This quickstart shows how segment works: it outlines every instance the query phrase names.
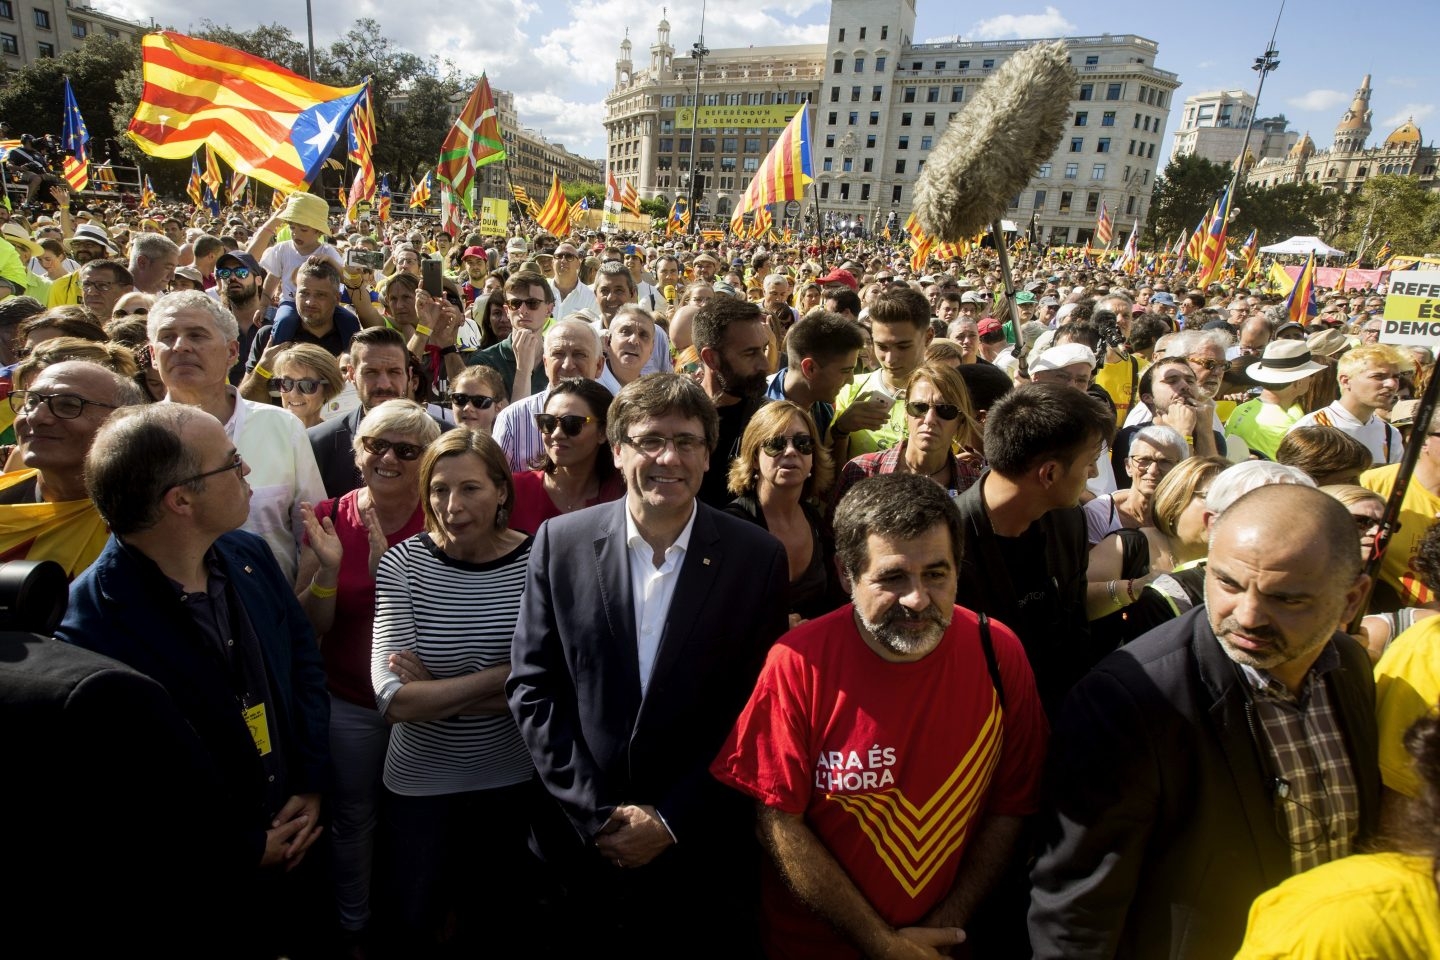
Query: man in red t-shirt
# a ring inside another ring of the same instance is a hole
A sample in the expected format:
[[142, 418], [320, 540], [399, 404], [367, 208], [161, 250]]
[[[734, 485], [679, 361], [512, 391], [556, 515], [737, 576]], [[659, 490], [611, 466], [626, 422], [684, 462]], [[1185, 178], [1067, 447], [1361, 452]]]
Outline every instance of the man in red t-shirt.
[[722, 782], [758, 799], [761, 835], [769, 853], [763, 889], [763, 946], [772, 960], [866, 956], [932, 957], [963, 939], [963, 925], [1009, 863], [1024, 817], [1035, 811], [1048, 729], [1023, 648], [1009, 628], [954, 605], [961, 520], [953, 501], [932, 480], [905, 473], [864, 479], [843, 500], [835, 518], [838, 558], [854, 603], [792, 630], [773, 647], [750, 700], [710, 771]]

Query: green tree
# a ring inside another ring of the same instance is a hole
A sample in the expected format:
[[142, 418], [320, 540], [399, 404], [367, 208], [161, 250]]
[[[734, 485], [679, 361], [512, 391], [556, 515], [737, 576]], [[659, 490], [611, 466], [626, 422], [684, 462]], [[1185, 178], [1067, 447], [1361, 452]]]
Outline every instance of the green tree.
[[196, 33], [196, 37], [237, 49], [272, 62], [302, 76], [308, 76], [308, 51], [306, 45], [294, 37], [289, 28], [279, 23], [262, 25], [246, 31], [239, 31], [227, 25], [218, 25], [207, 18], [201, 21], [202, 29]]
[[662, 218], [668, 217], [670, 209], [670, 201], [662, 195], [648, 199], [642, 199], [639, 204], [642, 214]]
[[603, 183], [583, 182], [571, 182], [560, 185], [568, 203], [574, 204], [579, 201], [581, 197], [588, 197], [590, 209], [599, 209], [603, 203], [605, 195], [605, 187]]
[[1310, 183], [1283, 183], [1268, 188], [1243, 186], [1236, 202], [1237, 211], [1229, 231], [1230, 236], [1243, 238], [1254, 228], [1260, 245], [1274, 243], [1294, 235], [1317, 235], [1321, 232], [1320, 225], [1331, 200], [1317, 185]]
[[119, 115], [111, 110], [116, 91], [116, 78], [139, 67], [139, 44], [93, 34], [76, 49], [56, 58], [43, 58], [16, 70], [0, 74], [0, 114], [15, 137], [23, 133], [61, 135], [64, 118], [64, 81], [68, 77], [91, 138], [89, 150], [91, 158], [108, 159], [117, 148], [113, 140], [127, 128], [132, 110]]
[[1389, 241], [1398, 253], [1419, 254], [1435, 250], [1440, 243], [1440, 197], [1425, 188], [1416, 177], [1383, 173], [1368, 179], [1358, 194], [1352, 195], [1346, 212], [1345, 227], [1336, 237], [1333, 245], [1354, 249], [1358, 246], [1367, 228], [1372, 250], [1382, 238]]
[[1152, 245], [1165, 242], [1172, 237], [1193, 231], [1229, 180], [1231, 171], [1226, 165], [1217, 164], [1195, 154], [1172, 159], [1162, 174], [1156, 177], [1147, 223]]

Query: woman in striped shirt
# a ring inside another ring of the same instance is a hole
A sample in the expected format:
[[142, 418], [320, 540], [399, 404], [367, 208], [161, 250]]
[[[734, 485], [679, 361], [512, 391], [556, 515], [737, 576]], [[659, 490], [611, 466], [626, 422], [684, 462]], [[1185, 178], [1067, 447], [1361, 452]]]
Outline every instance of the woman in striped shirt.
[[458, 922], [446, 938], [452, 948], [480, 942], [485, 929], [478, 908], [511, 922], [520, 914], [531, 865], [525, 839], [530, 810], [540, 797], [530, 756], [508, 711], [503, 688], [509, 672], [510, 643], [525, 581], [531, 538], [508, 528], [507, 517], [514, 494], [509, 467], [499, 447], [485, 434], [454, 429], [432, 444], [422, 459], [419, 482], [426, 530], [388, 550], [376, 573], [377, 600], [372, 657], [372, 679], [380, 712], [394, 725], [382, 778], [387, 789], [385, 825], [392, 893], [376, 912], [391, 908], [404, 955], [424, 956], [438, 949], [448, 913]]

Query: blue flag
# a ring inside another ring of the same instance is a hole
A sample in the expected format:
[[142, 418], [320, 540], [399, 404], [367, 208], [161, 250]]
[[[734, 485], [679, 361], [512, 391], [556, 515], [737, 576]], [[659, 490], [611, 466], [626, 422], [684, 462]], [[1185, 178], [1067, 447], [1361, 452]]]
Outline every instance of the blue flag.
[[73, 156], [80, 165], [88, 163], [86, 145], [90, 138], [73, 93], [68, 76], [65, 80], [64, 98], [65, 102], [65, 114], [62, 135], [64, 150]]

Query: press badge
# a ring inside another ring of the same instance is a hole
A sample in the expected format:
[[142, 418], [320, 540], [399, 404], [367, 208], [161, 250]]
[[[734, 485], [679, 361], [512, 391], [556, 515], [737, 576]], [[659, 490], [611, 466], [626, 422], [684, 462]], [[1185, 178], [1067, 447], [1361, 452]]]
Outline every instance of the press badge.
[[269, 733], [265, 705], [261, 703], [244, 711], [243, 716], [248, 729], [260, 756], [267, 756], [272, 750]]

